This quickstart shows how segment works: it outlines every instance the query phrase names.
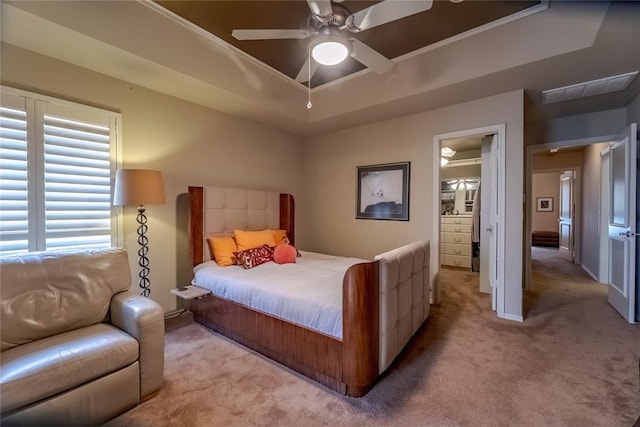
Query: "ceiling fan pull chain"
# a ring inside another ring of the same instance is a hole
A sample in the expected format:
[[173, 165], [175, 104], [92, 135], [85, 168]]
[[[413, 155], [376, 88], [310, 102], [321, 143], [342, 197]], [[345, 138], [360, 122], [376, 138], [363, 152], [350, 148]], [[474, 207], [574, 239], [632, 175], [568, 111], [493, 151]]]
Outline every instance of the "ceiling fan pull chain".
[[308, 49], [308, 62], [307, 60], [308, 66], [308, 101], [307, 108], [310, 109], [312, 108], [311, 97], [311, 91], [310, 87], [311, 83], [311, 51], [312, 50]]

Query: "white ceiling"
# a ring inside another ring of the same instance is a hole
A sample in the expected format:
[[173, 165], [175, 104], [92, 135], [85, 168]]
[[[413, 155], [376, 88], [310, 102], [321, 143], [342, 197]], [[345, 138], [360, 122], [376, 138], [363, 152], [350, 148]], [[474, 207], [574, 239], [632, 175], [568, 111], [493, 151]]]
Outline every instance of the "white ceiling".
[[640, 2], [551, 2], [545, 10], [422, 53], [399, 59], [390, 73], [380, 76], [366, 70], [313, 90], [311, 94], [313, 109], [306, 108], [308, 94], [304, 88], [208, 34], [188, 28], [143, 1], [33, 1], [1, 1], [2, 41], [224, 112], [271, 125], [301, 135], [311, 135], [428, 110], [523, 88], [526, 94], [525, 114], [528, 122], [626, 106], [640, 91], [640, 78], [634, 79], [626, 91], [546, 105], [542, 105], [542, 91], [640, 69], [638, 46], [640, 39]]

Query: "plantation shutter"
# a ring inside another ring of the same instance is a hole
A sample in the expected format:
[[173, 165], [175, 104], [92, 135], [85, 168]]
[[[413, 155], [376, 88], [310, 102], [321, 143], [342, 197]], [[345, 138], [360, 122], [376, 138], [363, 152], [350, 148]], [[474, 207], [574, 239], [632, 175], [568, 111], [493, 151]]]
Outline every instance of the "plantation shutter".
[[75, 120], [45, 113], [44, 118], [44, 160], [45, 228], [46, 250], [80, 248], [111, 247], [111, 190], [110, 133], [109, 126]]
[[3, 86], [0, 117], [0, 255], [34, 251], [99, 248], [116, 246], [121, 236], [119, 218], [111, 204], [112, 180], [117, 163], [119, 114]]
[[24, 99], [3, 98], [3, 105], [0, 109], [0, 253], [19, 253], [29, 251], [29, 239], [28, 180], [27, 159], [28, 155], [27, 146], [27, 116]]

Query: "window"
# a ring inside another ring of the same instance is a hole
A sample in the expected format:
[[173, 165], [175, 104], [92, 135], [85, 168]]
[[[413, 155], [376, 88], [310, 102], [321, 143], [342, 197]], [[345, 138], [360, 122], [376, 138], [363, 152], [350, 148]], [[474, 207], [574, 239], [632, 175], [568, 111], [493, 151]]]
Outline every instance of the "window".
[[3, 87], [0, 105], [0, 254], [4, 255], [34, 251], [108, 247], [115, 246], [118, 239], [116, 218], [111, 205], [112, 181], [117, 159], [119, 114], [10, 88]]

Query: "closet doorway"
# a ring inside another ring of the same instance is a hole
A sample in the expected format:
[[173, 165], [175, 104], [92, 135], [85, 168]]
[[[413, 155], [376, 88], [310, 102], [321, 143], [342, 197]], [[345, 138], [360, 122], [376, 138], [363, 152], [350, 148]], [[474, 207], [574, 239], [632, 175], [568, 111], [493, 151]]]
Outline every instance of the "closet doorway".
[[500, 140], [504, 138], [503, 128], [499, 126], [439, 135], [435, 137], [436, 158], [438, 162], [434, 179], [438, 187], [433, 189], [437, 200], [434, 204], [437, 210], [434, 220], [434, 241], [432, 259], [438, 260], [433, 266], [437, 281], [453, 269], [464, 269], [478, 274], [479, 291], [491, 295], [491, 308], [501, 314], [500, 308], [504, 299], [502, 283], [504, 265], [502, 253], [504, 245], [501, 239], [504, 223], [500, 217], [500, 191], [503, 181], [501, 174]]

